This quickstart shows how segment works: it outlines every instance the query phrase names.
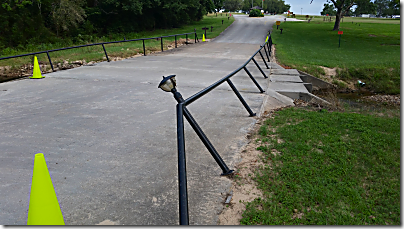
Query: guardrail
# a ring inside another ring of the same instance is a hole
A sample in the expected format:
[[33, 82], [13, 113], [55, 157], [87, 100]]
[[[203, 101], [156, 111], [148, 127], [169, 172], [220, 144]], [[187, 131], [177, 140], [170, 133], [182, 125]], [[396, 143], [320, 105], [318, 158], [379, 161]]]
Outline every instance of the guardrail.
[[106, 44], [119, 43], [125, 42], [142, 41], [143, 43], [143, 53], [146, 57], [145, 40], [160, 39], [161, 41], [161, 51], [165, 51], [163, 49], [163, 38], [171, 37], [175, 37], [175, 48], [177, 48], [177, 36], [181, 36], [185, 35], [186, 37], [186, 44], [188, 44], [188, 35], [191, 34], [195, 34], [194, 39], [196, 44], [197, 40], [199, 42], [196, 31], [193, 32], [189, 33], [178, 34], [163, 36], [147, 38], [132, 39], [128, 40], [125, 39], [121, 41], [117, 41], [105, 42], [97, 43], [82, 45], [63, 48], [57, 49], [48, 50], [44, 51], [36, 52], [25, 54], [18, 55], [5, 57], [0, 58], [0, 60], [2, 60], [21, 57], [40, 54], [46, 53], [48, 57], [50, 65], [51, 65], [52, 71], [55, 71], [49, 53], [52, 52], [64, 50], [73, 49], [91, 46], [101, 45], [103, 48], [107, 61], [110, 62], [107, 52], [104, 45]]
[[267, 69], [270, 69], [261, 51], [263, 48], [269, 63], [272, 50], [272, 40], [270, 34], [268, 33], [267, 39], [253, 55], [241, 66], [234, 71], [218, 81], [204, 89], [184, 100], [176, 88], [176, 84], [175, 75], [171, 75], [163, 78], [158, 87], [167, 92], [171, 92], [178, 103], [176, 107], [177, 119], [177, 136], [178, 158], [178, 169], [179, 191], [179, 215], [180, 225], [189, 225], [187, 186], [185, 150], [184, 121], [184, 116], [212, 156], [223, 172], [221, 175], [226, 176], [232, 174], [235, 170], [230, 170], [220, 156], [212, 144], [199, 126], [186, 107], [211, 91], [223, 83], [227, 82], [243, 105], [251, 116], [255, 116], [255, 115], [231, 81], [230, 78], [243, 69], [248, 75], [257, 87], [261, 93], [265, 92], [251, 74], [246, 67], [252, 60], [265, 78], [268, 78], [262, 69], [258, 64], [254, 57], [259, 53]]

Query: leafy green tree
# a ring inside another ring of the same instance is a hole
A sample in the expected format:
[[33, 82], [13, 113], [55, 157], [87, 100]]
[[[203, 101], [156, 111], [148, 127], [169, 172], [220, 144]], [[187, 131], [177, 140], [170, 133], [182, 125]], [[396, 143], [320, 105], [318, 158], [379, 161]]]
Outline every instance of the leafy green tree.
[[216, 10], [217, 8], [218, 12], [221, 8], [222, 10], [224, 3], [223, 5], [224, 0], [212, 0], [213, 3]]
[[78, 27], [79, 23], [84, 22], [86, 14], [82, 6], [84, 2], [81, 0], [58, 0], [52, 3], [52, 17], [54, 25], [56, 30], [56, 34], [59, 35], [59, 31], [68, 31], [72, 27]]
[[224, 8], [227, 10], [231, 11], [235, 11], [240, 9], [242, 5], [242, 0], [225, 0], [224, 3]]
[[324, 4], [324, 7], [321, 13], [321, 15], [326, 15], [328, 14], [330, 16], [335, 16], [337, 12], [335, 9], [333, 4]]
[[[336, 18], [333, 30], [339, 30], [341, 18], [348, 12], [349, 12], [353, 5], [357, 4], [357, 0], [327, 0], [327, 3], [332, 2], [337, 11], [335, 17], [336, 15]], [[314, 1], [312, 0], [311, 0], [310, 4]]]
[[376, 5], [372, 2], [369, 0], [358, 0], [357, 2], [357, 6], [354, 12], [355, 15], [358, 16], [362, 14], [376, 14]]
[[374, 5], [375, 3], [376, 8], [377, 16], [381, 16], [386, 17], [384, 16], [398, 15], [400, 14], [400, 10], [399, 5], [400, 7], [399, 1], [395, 0], [375, 0]]

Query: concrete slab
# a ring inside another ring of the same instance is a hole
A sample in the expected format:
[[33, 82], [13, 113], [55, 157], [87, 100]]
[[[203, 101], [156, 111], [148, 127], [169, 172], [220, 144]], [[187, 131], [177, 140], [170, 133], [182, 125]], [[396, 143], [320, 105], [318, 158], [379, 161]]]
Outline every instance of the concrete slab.
[[299, 92], [308, 92], [306, 88], [303, 83], [297, 83], [279, 82], [271, 82], [268, 88], [278, 92], [282, 91]]
[[299, 83], [303, 83], [303, 82], [299, 76], [295, 75], [270, 75], [270, 78], [272, 82], [284, 82]]
[[276, 75], [300, 75], [298, 71], [295, 69], [272, 69], [271, 72], [271, 74]]
[[[163, 75], [177, 74], [178, 89], [185, 99], [235, 70], [257, 50], [265, 38], [266, 33], [275, 20], [267, 16], [263, 21], [236, 16], [236, 22], [219, 38], [207, 43], [202, 43], [163, 53], [113, 62], [109, 62], [47, 74], [45, 79], [14, 81], [0, 84], [0, 148], [2, 153], [0, 157], [0, 179], [3, 184], [0, 188], [0, 222], [7, 225], [26, 225], [34, 153], [44, 152], [66, 224], [71, 225], [92, 225], [107, 221], [118, 225], [178, 225], [178, 204], [177, 161], [175, 101], [171, 94], [156, 88]], [[248, 140], [244, 137], [257, 119], [250, 117], [228, 85], [224, 84], [188, 107], [192, 114], [230, 168], [240, 160], [239, 150]], [[219, 176], [221, 171], [190, 126], [186, 124], [185, 128], [188, 178], [190, 225], [213, 225], [217, 223], [217, 215], [223, 208], [222, 202], [230, 188], [231, 180]], [[268, 94], [259, 92], [245, 72], [240, 72], [231, 79], [253, 111], [258, 113]], [[261, 75], [256, 66], [249, 64], [248, 68], [265, 91], [268, 80]], [[273, 92], [279, 98], [277, 105], [284, 103], [285, 98]], [[270, 69], [263, 69], [268, 76]]]

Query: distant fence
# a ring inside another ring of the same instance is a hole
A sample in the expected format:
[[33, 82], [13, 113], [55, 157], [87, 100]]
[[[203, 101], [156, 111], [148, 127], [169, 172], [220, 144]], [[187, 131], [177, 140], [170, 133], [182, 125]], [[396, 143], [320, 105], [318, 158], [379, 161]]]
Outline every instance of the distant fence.
[[178, 158], [179, 203], [179, 215], [180, 225], [188, 225], [189, 223], [188, 207], [187, 186], [185, 152], [185, 146], [184, 123], [183, 117], [185, 117], [198, 136], [222, 170], [222, 176], [231, 175], [234, 171], [229, 169], [216, 150], [190, 113], [186, 107], [211, 91], [223, 83], [227, 82], [247, 111], [252, 116], [256, 115], [250, 108], [239, 92], [231, 81], [230, 78], [243, 69], [248, 75], [257, 87], [261, 93], [265, 92], [251, 74], [246, 67], [252, 60], [265, 78], [268, 78], [262, 69], [258, 64], [254, 57], [259, 53], [267, 69], [270, 69], [261, 51], [263, 48], [269, 63], [272, 50], [272, 40], [270, 34], [268, 33], [267, 39], [253, 55], [241, 66], [234, 71], [218, 81], [204, 89], [184, 100], [176, 88], [176, 84], [175, 75], [165, 77], [159, 86], [162, 90], [172, 92], [175, 98], [178, 103], [176, 107], [177, 117], [177, 136]]
[[104, 45], [106, 44], [121, 43], [125, 42], [142, 41], [143, 43], [143, 54], [146, 55], [145, 40], [160, 39], [161, 41], [161, 51], [165, 51], [163, 49], [163, 38], [174, 37], [175, 37], [175, 48], [177, 48], [177, 36], [181, 36], [185, 35], [186, 37], [186, 44], [188, 44], [188, 35], [193, 34], [194, 34], [194, 39], [196, 44], [197, 40], [199, 42], [196, 31], [194, 32], [188, 33], [178, 34], [163, 36], [147, 38], [143, 38], [126, 40], [106, 42], [97, 43], [82, 45], [63, 48], [43, 51], [19, 55], [4, 57], [0, 58], [0, 60], [10, 59], [15, 58], [33, 55], [41, 54], [46, 53], [48, 57], [52, 70], [54, 72], [54, 68], [49, 53], [52, 52], [79, 48], [91, 46], [101, 45], [103, 48], [106, 58], [108, 62], [110, 61], [106, 50]]

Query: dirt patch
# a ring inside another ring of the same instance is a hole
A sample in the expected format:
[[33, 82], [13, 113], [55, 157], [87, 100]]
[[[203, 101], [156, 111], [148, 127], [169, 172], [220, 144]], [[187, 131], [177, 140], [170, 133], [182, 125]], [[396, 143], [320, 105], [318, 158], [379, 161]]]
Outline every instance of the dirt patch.
[[372, 95], [370, 96], [366, 96], [362, 98], [364, 100], [373, 101], [381, 103], [384, 103], [390, 105], [396, 106], [400, 106], [400, 100], [401, 96], [399, 95]]
[[330, 68], [322, 66], [318, 66], [321, 68], [325, 71], [325, 77], [330, 78], [330, 79], [336, 76], [337, 74], [337, 68]]
[[368, 34], [368, 36], [373, 37], [378, 37], [376, 35], [372, 34]]
[[246, 208], [244, 202], [252, 202], [255, 198], [262, 197], [262, 192], [258, 190], [255, 183], [252, 179], [254, 175], [255, 171], [259, 166], [263, 166], [263, 163], [258, 160], [262, 153], [256, 149], [259, 145], [253, 142], [251, 142], [245, 146], [242, 155], [242, 161], [236, 167], [236, 173], [233, 177], [233, 182], [231, 190], [233, 191], [233, 195], [229, 204], [225, 204], [224, 210], [222, 212], [219, 216], [219, 225], [239, 225], [242, 218], [242, 214]]
[[[231, 178], [233, 182], [231, 189], [233, 193], [232, 198], [229, 204], [225, 204], [224, 209], [219, 216], [219, 225], [239, 225], [242, 218], [242, 214], [246, 209], [245, 202], [250, 202], [259, 197], [263, 196], [262, 192], [257, 187], [257, 185], [253, 179], [257, 170], [265, 165], [271, 166], [271, 164], [264, 164], [260, 159], [262, 152], [256, 149], [262, 144], [260, 142], [256, 142], [256, 137], [261, 126], [264, 120], [271, 117], [276, 110], [283, 109], [281, 108], [266, 111], [258, 120], [253, 129], [247, 137], [250, 140], [248, 144], [242, 148], [241, 156], [242, 160], [236, 167], [236, 173]], [[272, 154], [280, 154], [276, 151], [273, 151]]]

